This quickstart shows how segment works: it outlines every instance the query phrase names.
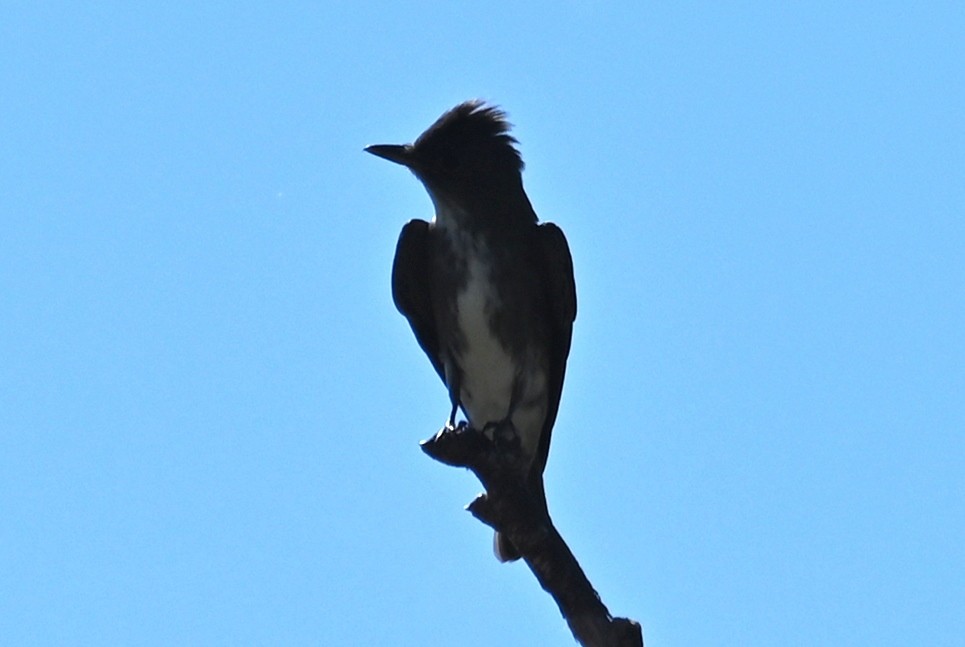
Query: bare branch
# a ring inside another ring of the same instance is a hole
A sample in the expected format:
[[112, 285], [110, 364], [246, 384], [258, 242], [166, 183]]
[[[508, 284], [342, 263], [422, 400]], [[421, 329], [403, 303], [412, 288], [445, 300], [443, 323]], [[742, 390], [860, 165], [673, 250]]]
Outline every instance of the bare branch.
[[535, 503], [519, 474], [516, 456], [500, 450], [483, 434], [463, 423], [455, 429], [444, 429], [420, 446], [429, 456], [448, 465], [469, 468], [480, 480], [487, 491], [468, 506], [469, 511], [478, 519], [508, 537], [543, 587], [554, 599], [577, 641], [587, 647], [643, 647], [642, 631], [638, 622], [624, 618], [613, 618], [590, 583], [576, 559], [541, 507]]

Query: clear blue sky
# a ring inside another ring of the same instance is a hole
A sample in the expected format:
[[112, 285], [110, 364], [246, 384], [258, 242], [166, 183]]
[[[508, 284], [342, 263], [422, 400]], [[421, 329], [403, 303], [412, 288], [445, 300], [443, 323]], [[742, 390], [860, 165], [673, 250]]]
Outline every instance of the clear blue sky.
[[273, 3], [260, 10], [231, 3], [7, 3], [0, 15], [0, 643], [13, 645], [419, 645], [572, 644], [557, 610], [524, 566], [496, 563], [489, 530], [461, 510], [480, 489], [472, 474], [433, 463], [417, 447], [447, 416], [447, 395], [391, 302], [388, 281], [396, 237], [405, 220], [432, 215], [428, 197], [407, 172], [361, 152], [366, 144], [410, 141], [447, 108], [471, 96], [493, 100], [510, 112], [527, 166], [524, 181], [539, 215], [564, 227], [574, 255], [580, 306], [567, 381], [546, 477], [553, 518], [612, 611], [642, 621], [648, 645], [960, 645], [965, 631], [965, 12], [962, 3], [675, 3], [670, 7], [577, 3]]

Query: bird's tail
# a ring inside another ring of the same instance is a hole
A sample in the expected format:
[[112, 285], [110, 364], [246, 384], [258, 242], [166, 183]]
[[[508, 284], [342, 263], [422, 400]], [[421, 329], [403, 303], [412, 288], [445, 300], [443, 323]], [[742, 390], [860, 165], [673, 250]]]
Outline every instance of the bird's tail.
[[496, 558], [502, 563], [518, 560], [521, 556], [515, 547], [504, 534], [497, 531], [494, 533], [493, 548]]
[[[496, 531], [494, 535], [493, 546], [494, 554], [499, 561], [504, 563], [518, 560], [522, 555], [505, 534]], [[537, 471], [535, 470], [533, 476], [530, 480], [531, 492], [536, 498], [540, 507], [545, 514], [547, 519], [549, 518], [542, 476], [542, 468]]]

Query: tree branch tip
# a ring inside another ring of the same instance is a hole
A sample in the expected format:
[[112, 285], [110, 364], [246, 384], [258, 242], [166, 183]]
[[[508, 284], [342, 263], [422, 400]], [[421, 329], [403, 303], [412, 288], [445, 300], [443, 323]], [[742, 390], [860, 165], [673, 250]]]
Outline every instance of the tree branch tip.
[[630, 647], [644, 647], [642, 631], [642, 627], [639, 622], [626, 618], [613, 618], [611, 625], [612, 629], [611, 634], [615, 644]]
[[545, 507], [541, 507], [519, 472], [518, 456], [497, 445], [482, 432], [463, 423], [456, 427], [445, 427], [432, 437], [420, 442], [420, 448], [430, 457], [443, 464], [470, 469], [481, 481], [486, 490], [465, 507], [478, 520], [502, 534], [510, 541], [530, 567], [540, 584], [553, 598], [578, 642], [587, 646], [643, 647], [642, 629], [639, 623], [627, 618], [612, 618], [545, 511]]

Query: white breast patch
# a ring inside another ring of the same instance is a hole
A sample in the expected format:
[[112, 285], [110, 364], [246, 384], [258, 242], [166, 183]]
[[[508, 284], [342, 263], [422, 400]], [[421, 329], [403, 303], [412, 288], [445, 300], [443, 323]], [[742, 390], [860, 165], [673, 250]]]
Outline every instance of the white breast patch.
[[515, 367], [509, 354], [491, 333], [489, 325], [489, 314], [496, 305], [491, 302], [494, 297], [490, 288], [487, 269], [478, 257], [470, 257], [468, 264], [469, 277], [465, 289], [457, 296], [458, 322], [466, 343], [459, 360], [462, 370], [461, 399], [469, 420], [473, 427], [480, 429], [487, 423], [503, 419], [508, 412], [515, 373]]

